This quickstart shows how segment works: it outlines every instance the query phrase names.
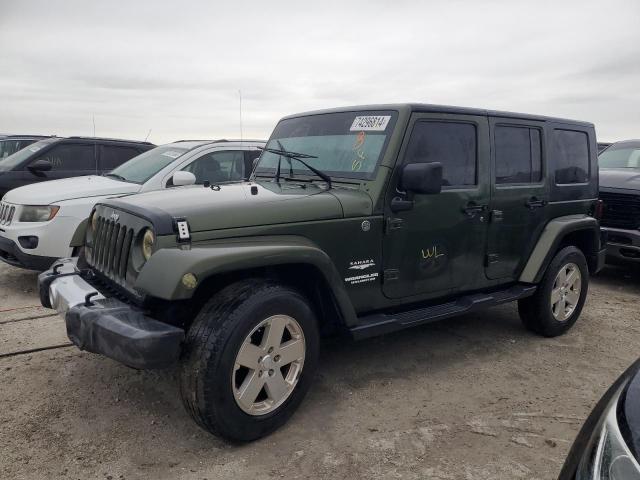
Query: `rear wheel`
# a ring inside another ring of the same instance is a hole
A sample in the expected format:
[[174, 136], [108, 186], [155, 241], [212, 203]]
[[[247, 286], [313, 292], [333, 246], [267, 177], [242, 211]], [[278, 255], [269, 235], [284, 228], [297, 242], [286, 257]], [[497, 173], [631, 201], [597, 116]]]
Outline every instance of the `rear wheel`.
[[519, 314], [525, 326], [530, 330], [542, 335], [551, 337], [563, 334], [572, 327], [579, 317], [585, 302], [588, 290], [589, 274], [587, 263], [583, 253], [575, 247], [570, 246], [564, 248], [558, 252], [549, 265], [534, 295], [519, 301]]
[[256, 280], [236, 283], [224, 289], [205, 305], [188, 332], [181, 370], [181, 390], [183, 403], [196, 422], [210, 432], [235, 441], [249, 441], [267, 435], [285, 423], [298, 407], [311, 384], [317, 365], [319, 338], [316, 318], [306, 298], [294, 289], [266, 281]]

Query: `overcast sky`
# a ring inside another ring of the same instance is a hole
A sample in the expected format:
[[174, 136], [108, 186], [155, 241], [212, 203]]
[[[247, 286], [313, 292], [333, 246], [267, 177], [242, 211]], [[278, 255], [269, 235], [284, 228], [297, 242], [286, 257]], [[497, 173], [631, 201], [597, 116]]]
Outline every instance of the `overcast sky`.
[[176, 1], [59, 1], [0, 0], [0, 133], [50, 133], [60, 135], [92, 135], [94, 115], [97, 135], [141, 139], [152, 129], [149, 139], [158, 144], [181, 138], [237, 138], [240, 134], [238, 90], [242, 90], [244, 138], [267, 138], [280, 116], [307, 110], [364, 103], [421, 102], [490, 108], [567, 117], [594, 122], [601, 141], [640, 137], [640, 0], [574, 1], [471, 1], [373, 1]]

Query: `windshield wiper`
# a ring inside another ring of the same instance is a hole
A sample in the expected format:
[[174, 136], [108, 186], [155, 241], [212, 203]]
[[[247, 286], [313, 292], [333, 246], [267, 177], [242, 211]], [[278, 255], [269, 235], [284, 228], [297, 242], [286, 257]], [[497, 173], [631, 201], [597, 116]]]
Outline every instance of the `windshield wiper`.
[[106, 173], [102, 176], [115, 178], [122, 181], [128, 182], [128, 180], [124, 177], [120, 175], [112, 173]]
[[[264, 151], [290, 159], [297, 160], [305, 166], [311, 171], [327, 183], [329, 188], [332, 188], [332, 182], [330, 177], [325, 173], [313, 167], [303, 160], [304, 159], [318, 158], [319, 157], [307, 154], [284, 150], [279, 142], [282, 149], [264, 148], [259, 148]], [[280, 159], [279, 157], [276, 173], [276, 181], [279, 181], [280, 177]]]

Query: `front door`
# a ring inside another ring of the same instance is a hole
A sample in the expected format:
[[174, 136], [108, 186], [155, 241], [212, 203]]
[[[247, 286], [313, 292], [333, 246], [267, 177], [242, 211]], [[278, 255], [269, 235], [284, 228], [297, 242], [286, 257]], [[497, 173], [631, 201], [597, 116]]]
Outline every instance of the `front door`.
[[523, 267], [544, 227], [545, 211], [549, 196], [543, 168], [544, 162], [544, 126], [541, 122], [525, 121], [497, 118], [490, 118], [491, 135], [493, 140], [492, 159], [493, 166], [492, 183], [492, 194], [487, 256], [487, 276], [492, 279], [514, 280]]
[[22, 181], [22, 185], [32, 184], [39, 182], [79, 176], [94, 175], [97, 173], [97, 158], [96, 154], [97, 146], [92, 142], [65, 143], [55, 145], [38, 157], [28, 163], [32, 163], [38, 160], [45, 160], [50, 162], [52, 166], [51, 171], [41, 172], [33, 172], [29, 170], [28, 165], [23, 165], [21, 173]]
[[[415, 296], [419, 299], [442, 296], [456, 292], [473, 290], [486, 285], [484, 261], [486, 252], [487, 218], [489, 199], [489, 137], [488, 120], [485, 116], [425, 113], [413, 115], [409, 127], [410, 134], [405, 138], [386, 201], [386, 233], [383, 245], [384, 264], [383, 291], [388, 298], [401, 298]], [[443, 188], [441, 193], [433, 195], [414, 194], [412, 208], [401, 211], [394, 207], [394, 199], [411, 199], [411, 194], [400, 191], [399, 177], [403, 164], [439, 161], [443, 167]]]

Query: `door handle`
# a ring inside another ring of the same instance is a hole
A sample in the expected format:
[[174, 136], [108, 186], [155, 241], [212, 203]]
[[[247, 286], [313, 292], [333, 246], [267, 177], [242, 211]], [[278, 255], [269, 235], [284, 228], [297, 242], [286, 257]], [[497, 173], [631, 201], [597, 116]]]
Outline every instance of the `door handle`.
[[484, 212], [488, 208], [487, 205], [481, 205], [477, 204], [474, 202], [470, 202], [461, 210], [469, 217], [474, 217], [476, 214]]
[[529, 199], [525, 204], [527, 208], [532, 209], [544, 207], [547, 203], [545, 200], [538, 199], [538, 198], [534, 196]]

